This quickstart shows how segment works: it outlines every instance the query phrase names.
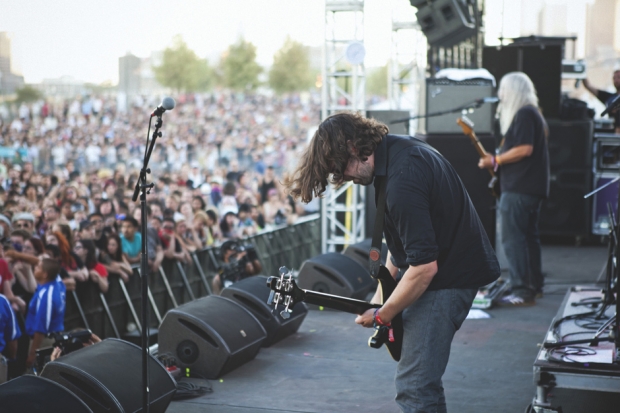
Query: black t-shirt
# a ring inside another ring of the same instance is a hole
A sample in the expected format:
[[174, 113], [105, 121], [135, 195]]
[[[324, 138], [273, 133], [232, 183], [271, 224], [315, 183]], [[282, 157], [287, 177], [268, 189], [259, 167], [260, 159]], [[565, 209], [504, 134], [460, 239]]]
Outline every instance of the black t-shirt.
[[[387, 176], [386, 197], [386, 214], [384, 233], [393, 262], [398, 268], [406, 268], [410, 265], [415, 266], [437, 261], [438, 270], [427, 290], [458, 288], [478, 288], [493, 282], [499, 277], [500, 269], [496, 256], [467, 192], [457, 173], [447, 160], [431, 147], [419, 140], [395, 135], [387, 135], [378, 146], [375, 152], [375, 176]], [[387, 160], [387, 148], [396, 144], [400, 146], [389, 151], [389, 164]], [[380, 190], [376, 187], [377, 197]], [[404, 140], [408, 142], [397, 143]], [[400, 145], [405, 145], [403, 150]]]
[[517, 162], [500, 165], [500, 184], [502, 192], [511, 192], [539, 196], [547, 199], [549, 192], [549, 179], [550, 175], [547, 133], [547, 125], [537, 108], [528, 105], [520, 109], [516, 114], [505, 136], [504, 145], [500, 148], [503, 153], [514, 147], [522, 145], [533, 145], [533, 151], [531, 155]]
[[[601, 90], [598, 90], [596, 96], [601, 102], [607, 106], [610, 102], [618, 96], [618, 93], [615, 94]], [[620, 110], [616, 110], [615, 113], [608, 113], [607, 117], [614, 119], [614, 127], [619, 129], [620, 125]]]

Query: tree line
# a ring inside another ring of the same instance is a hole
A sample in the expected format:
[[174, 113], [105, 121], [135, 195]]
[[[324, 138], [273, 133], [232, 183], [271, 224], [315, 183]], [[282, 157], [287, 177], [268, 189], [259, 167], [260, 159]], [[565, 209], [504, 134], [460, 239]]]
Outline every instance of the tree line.
[[[173, 40], [172, 45], [164, 50], [161, 65], [154, 67], [154, 73], [157, 80], [162, 86], [168, 87], [177, 92], [208, 91], [216, 85], [238, 91], [252, 91], [261, 85], [260, 77], [264, 70], [256, 61], [256, 46], [242, 38], [228, 47], [217, 65], [210, 65], [208, 61], [197, 56], [195, 52], [191, 50], [182, 38], [177, 35]], [[277, 93], [283, 93], [307, 90], [314, 85], [318, 70], [311, 67], [309, 55], [309, 48], [293, 40], [289, 36], [281, 48], [274, 56], [273, 64], [267, 74], [267, 84]]]

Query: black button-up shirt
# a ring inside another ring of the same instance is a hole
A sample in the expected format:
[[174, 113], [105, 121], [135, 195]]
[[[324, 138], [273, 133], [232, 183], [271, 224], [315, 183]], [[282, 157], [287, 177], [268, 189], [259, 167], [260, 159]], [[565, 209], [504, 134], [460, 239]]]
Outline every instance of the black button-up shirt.
[[[433, 148], [421, 141], [413, 138], [387, 134], [375, 151], [375, 177], [387, 176], [384, 235], [395, 266], [406, 269], [409, 265], [415, 266], [437, 261], [438, 271], [427, 290], [454, 288], [478, 288], [493, 282], [499, 277], [500, 269], [495, 253], [464, 186], [456, 172], [446, 159]], [[375, 180], [376, 193], [380, 194]]]

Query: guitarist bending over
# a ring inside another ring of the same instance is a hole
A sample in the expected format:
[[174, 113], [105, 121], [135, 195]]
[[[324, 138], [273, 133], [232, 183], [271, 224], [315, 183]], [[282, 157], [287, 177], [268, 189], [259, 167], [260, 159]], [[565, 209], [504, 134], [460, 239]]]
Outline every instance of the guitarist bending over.
[[403, 276], [388, 299], [378, 292], [374, 299], [383, 306], [376, 311], [372, 308], [354, 320], [365, 328], [388, 323], [401, 312], [404, 331], [401, 355], [396, 374], [396, 402], [404, 412], [447, 412], [442, 379], [448, 361], [452, 339], [466, 317], [478, 289], [496, 280], [501, 272], [494, 252], [466, 191], [456, 172], [443, 156], [420, 140], [390, 134], [386, 125], [351, 113], [338, 113], [323, 121], [303, 154], [297, 169], [285, 183], [293, 196], [307, 202], [324, 192], [329, 181], [337, 185], [349, 180], [364, 186], [387, 178], [384, 234], [390, 253], [387, 265], [392, 277]]
[[504, 248], [509, 268], [512, 293], [501, 298], [500, 304], [508, 306], [534, 305], [536, 296], [542, 297], [543, 281], [538, 223], [542, 201], [549, 196], [550, 169], [547, 137], [548, 127], [538, 108], [538, 100], [533, 83], [526, 74], [519, 72], [507, 73], [501, 80], [498, 92], [500, 102], [498, 109], [501, 132], [504, 137], [499, 154], [495, 156], [488, 154], [479, 161], [479, 168], [501, 168], [501, 196], [499, 202], [499, 208], [502, 232], [502, 244]]

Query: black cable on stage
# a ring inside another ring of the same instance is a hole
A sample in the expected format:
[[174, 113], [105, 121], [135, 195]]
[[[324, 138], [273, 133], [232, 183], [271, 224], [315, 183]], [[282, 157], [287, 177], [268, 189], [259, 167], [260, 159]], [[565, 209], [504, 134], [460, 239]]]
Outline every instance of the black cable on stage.
[[198, 385], [194, 383], [185, 381], [181, 380], [177, 382], [177, 390], [174, 396], [173, 395], [173, 400], [180, 400], [190, 398], [199, 397], [206, 394], [213, 392], [213, 388], [206, 380], [202, 385]]

